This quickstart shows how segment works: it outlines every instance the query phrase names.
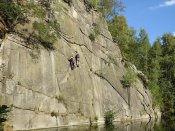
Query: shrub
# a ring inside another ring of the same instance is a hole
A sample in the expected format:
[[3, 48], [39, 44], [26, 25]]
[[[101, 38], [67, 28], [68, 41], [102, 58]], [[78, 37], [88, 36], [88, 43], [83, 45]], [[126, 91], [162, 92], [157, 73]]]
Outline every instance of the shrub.
[[42, 19], [46, 17], [46, 12], [41, 6], [37, 6], [35, 5], [33, 9], [33, 13], [36, 17], [41, 18], [42, 18]]
[[97, 7], [99, 0], [90, 0], [90, 6], [94, 8], [98, 8]]
[[56, 36], [56, 37], [60, 38], [60, 24], [55, 20], [53, 21], [48, 23], [48, 27], [49, 25], [50, 27], [53, 31]]
[[10, 107], [9, 107], [5, 105], [1, 105], [0, 108], [0, 125], [7, 120], [7, 113], [10, 112]]
[[95, 121], [98, 121], [98, 117], [96, 115], [94, 118]]
[[105, 125], [108, 126], [113, 125], [114, 116], [116, 113], [112, 110], [108, 110], [110, 111], [105, 112], [105, 117], [104, 115], [105, 121]]
[[121, 79], [121, 83], [122, 83], [124, 88], [126, 88], [130, 87], [133, 82], [135, 81], [135, 77], [136, 77], [131, 70], [128, 70], [127, 74], [124, 76], [123, 77], [122, 81]]
[[92, 33], [90, 33], [89, 38], [91, 41], [95, 41], [95, 35]]
[[23, 11], [20, 5], [14, 3], [13, 0], [0, 0], [0, 15], [1, 17], [4, 21], [8, 29], [13, 30], [14, 26], [18, 23], [20, 23], [24, 21], [24, 16]]
[[94, 24], [94, 26], [93, 30], [95, 34], [95, 36], [99, 35], [101, 31], [100, 30], [100, 26], [96, 24]]
[[100, 26], [95, 23], [93, 23], [93, 30], [90, 34], [89, 37], [91, 41], [95, 41], [95, 39], [100, 33]]
[[37, 32], [37, 34], [36, 34], [39, 40], [39, 41], [41, 44], [42, 45], [46, 48], [49, 49], [54, 49], [53, 44], [56, 40], [57, 39], [55, 34], [54, 33], [50, 31], [50, 27], [46, 24], [41, 22], [35, 22], [33, 23], [33, 27]]

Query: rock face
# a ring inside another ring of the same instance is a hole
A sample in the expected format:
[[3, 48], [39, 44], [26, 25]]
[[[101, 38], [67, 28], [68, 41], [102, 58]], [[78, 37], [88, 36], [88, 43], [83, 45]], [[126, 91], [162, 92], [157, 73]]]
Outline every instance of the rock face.
[[[1, 42], [0, 63], [5, 65], [1, 67], [0, 104], [12, 105], [12, 111], [9, 120], [9, 124], [13, 126], [14, 130], [18, 129], [22, 130], [55, 127], [69, 125], [89, 124], [91, 122], [104, 122], [104, 113], [110, 109], [116, 110], [116, 120], [135, 119], [147, 118], [154, 117], [154, 112], [152, 106], [152, 97], [149, 90], [144, 87], [143, 83], [139, 78], [134, 82], [130, 88], [124, 89], [120, 81], [127, 71], [122, 62], [121, 53], [117, 44], [113, 42], [106, 23], [104, 19], [95, 11], [87, 12], [84, 4], [82, 0], [73, 1], [71, 8], [68, 4], [58, 0], [52, 4], [57, 21], [59, 21], [61, 30], [61, 37], [55, 44], [55, 51], [49, 51], [41, 47], [39, 51], [27, 48], [26, 44], [22, 38], [15, 34], [10, 34]], [[68, 59], [75, 51], [78, 51], [80, 55], [80, 66], [71, 71]], [[89, 35], [93, 30], [93, 23], [100, 25], [100, 33], [93, 42], [89, 39]], [[65, 7], [60, 9], [59, 4]]]

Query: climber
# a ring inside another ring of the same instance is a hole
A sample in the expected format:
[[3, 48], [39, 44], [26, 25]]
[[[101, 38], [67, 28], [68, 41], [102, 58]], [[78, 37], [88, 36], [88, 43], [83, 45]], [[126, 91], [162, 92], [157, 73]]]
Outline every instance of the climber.
[[75, 51], [75, 56], [76, 66], [79, 67], [80, 56], [79, 55], [77, 51]]
[[70, 63], [71, 70], [73, 70], [75, 68], [75, 64], [73, 56], [71, 54], [71, 56], [68, 60]]

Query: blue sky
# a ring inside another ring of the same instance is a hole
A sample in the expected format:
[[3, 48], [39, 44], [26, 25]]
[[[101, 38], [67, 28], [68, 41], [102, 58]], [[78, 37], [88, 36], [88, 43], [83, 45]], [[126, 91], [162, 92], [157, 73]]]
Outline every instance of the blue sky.
[[123, 3], [126, 7], [125, 11], [121, 14], [123, 14], [126, 16], [128, 23], [129, 27], [134, 27], [139, 33], [139, 29], [144, 28], [147, 32], [149, 36], [151, 44], [152, 43], [156, 40], [156, 38], [167, 32], [170, 32], [175, 34], [175, 0], [123, 0]]

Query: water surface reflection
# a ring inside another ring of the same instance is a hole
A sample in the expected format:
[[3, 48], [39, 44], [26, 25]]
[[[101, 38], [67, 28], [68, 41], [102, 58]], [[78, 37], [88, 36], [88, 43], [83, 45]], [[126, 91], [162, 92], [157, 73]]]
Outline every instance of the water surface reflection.
[[74, 126], [62, 128], [56, 128], [48, 129], [36, 130], [39, 131], [175, 131], [175, 122], [173, 121], [166, 122], [164, 121], [159, 122], [151, 121], [147, 122], [139, 121], [135, 121], [131, 122], [124, 122], [126, 123], [117, 122], [111, 127], [105, 127], [101, 125], [102, 126], [98, 125], [100, 126], [95, 125], [91, 127], [87, 126]]

